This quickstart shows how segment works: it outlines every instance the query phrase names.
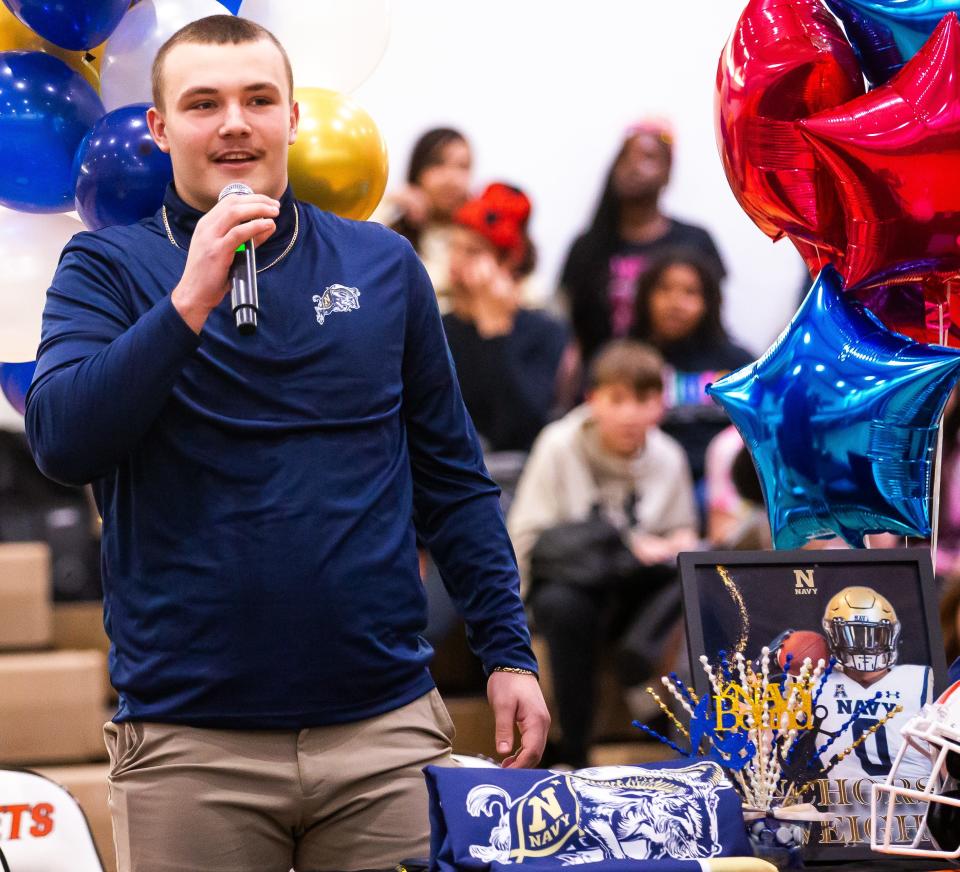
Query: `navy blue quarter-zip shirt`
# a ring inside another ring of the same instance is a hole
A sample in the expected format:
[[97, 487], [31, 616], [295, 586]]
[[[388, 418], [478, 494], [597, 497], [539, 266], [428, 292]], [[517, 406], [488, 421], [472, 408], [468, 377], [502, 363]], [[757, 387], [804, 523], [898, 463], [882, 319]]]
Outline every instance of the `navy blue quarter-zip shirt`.
[[121, 700], [116, 718], [242, 728], [301, 728], [363, 719], [402, 706], [434, 686], [427, 668], [431, 650], [420, 634], [427, 618], [415, 547], [415, 523], [465, 618], [473, 649], [485, 664], [536, 668], [519, 596], [515, 560], [472, 424], [464, 409], [429, 279], [406, 240], [376, 224], [343, 220], [284, 194], [275, 234], [256, 252], [259, 266], [267, 266], [289, 246], [298, 214], [299, 232], [290, 253], [259, 275], [260, 323], [254, 336], [239, 336], [226, 297], [196, 336], [172, 306], [170, 293], [182, 276], [193, 228], [202, 214], [186, 205], [170, 186], [165, 199], [173, 245], [159, 214], [138, 224], [79, 234], [66, 246], [48, 294], [36, 375], [27, 398], [26, 431], [39, 468], [53, 479], [74, 484], [92, 482], [101, 515], [105, 624], [112, 643], [109, 669]]

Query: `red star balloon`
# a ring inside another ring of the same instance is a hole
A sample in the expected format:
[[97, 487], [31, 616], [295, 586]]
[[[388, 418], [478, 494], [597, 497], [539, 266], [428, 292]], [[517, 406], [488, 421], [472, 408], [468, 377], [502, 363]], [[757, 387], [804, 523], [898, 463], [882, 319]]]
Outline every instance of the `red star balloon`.
[[927, 302], [944, 302], [949, 296], [950, 287], [960, 276], [960, 45], [960, 22], [953, 12], [945, 17], [924, 46], [889, 83], [848, 103], [802, 121], [798, 124], [838, 185], [844, 207], [846, 247], [840, 270], [849, 288], [920, 281]]
[[918, 342], [960, 347], [960, 287], [943, 298], [932, 292], [923, 281], [906, 283], [866, 286], [848, 292], [862, 303], [891, 330], [904, 334]]
[[728, 180], [741, 206], [764, 233], [775, 239], [787, 234], [798, 238], [800, 252], [813, 270], [843, 254], [843, 217], [831, 179], [818, 170], [814, 152], [794, 122], [864, 94], [864, 85], [858, 62], [837, 23], [819, 0], [750, 0], [722, 53], [718, 67], [715, 111], [718, 145]]

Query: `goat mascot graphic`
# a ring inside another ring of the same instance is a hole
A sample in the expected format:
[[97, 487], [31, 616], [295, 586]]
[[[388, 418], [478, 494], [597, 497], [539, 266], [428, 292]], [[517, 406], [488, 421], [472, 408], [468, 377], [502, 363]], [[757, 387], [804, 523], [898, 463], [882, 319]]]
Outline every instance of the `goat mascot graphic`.
[[525, 794], [514, 801], [502, 787], [490, 784], [478, 785], [469, 792], [466, 802], [469, 815], [495, 817], [499, 808], [499, 820], [492, 829], [489, 845], [470, 845], [470, 855], [484, 862], [521, 863], [526, 859], [553, 856], [564, 864], [578, 864], [610, 859], [698, 859], [717, 855], [721, 851], [717, 829], [717, 809], [720, 790], [732, 789], [717, 764], [706, 762], [682, 768], [651, 770], [622, 766], [595, 767], [571, 773], [556, 772], [536, 783]]
[[322, 295], [313, 295], [313, 300], [318, 323], [322, 326], [328, 316], [332, 313], [348, 312], [359, 308], [360, 291], [354, 287], [350, 287], [340, 284], [327, 286]]

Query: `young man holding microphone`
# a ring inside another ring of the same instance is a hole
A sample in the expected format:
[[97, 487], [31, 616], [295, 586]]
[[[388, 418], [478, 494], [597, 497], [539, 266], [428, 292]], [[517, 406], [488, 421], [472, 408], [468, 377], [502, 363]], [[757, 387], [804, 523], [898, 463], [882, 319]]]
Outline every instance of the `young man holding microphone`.
[[[157, 215], [132, 226], [79, 234], [66, 246], [47, 298], [37, 372], [27, 400], [27, 432], [38, 466], [54, 480], [92, 484], [103, 519], [102, 567], [112, 682], [120, 693], [119, 712], [105, 730], [111, 761], [110, 794], [120, 869], [138, 872], [310, 872], [385, 868], [427, 852], [428, 825], [422, 766], [448, 763], [453, 727], [426, 668], [432, 652], [421, 636], [426, 607], [418, 570], [416, 535], [430, 548], [466, 621], [472, 647], [484, 663], [504, 766], [536, 765], [549, 727], [518, 590], [517, 571], [493, 484], [459, 393], [430, 282], [408, 243], [376, 224], [346, 221], [296, 200], [287, 182], [287, 150], [297, 134], [298, 113], [287, 55], [270, 33], [244, 19], [215, 15], [179, 30], [157, 54], [149, 127], [157, 143], [172, 159], [174, 180]], [[240, 333], [229, 302], [229, 274], [239, 245], [255, 244], [259, 308], [255, 333]], [[217, 198], [232, 182], [244, 182], [253, 194]]]

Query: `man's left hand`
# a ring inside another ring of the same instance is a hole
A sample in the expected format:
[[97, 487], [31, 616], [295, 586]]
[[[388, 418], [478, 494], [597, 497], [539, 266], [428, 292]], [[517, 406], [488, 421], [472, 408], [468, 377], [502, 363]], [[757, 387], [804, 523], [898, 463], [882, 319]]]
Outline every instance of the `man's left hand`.
[[[494, 671], [489, 676], [487, 686], [488, 699], [495, 716], [495, 741], [498, 754], [507, 755], [501, 765], [505, 768], [527, 768], [535, 766], [539, 762], [544, 749], [551, 720], [537, 677], [530, 675]], [[515, 723], [520, 735], [520, 748], [513, 752]]]

